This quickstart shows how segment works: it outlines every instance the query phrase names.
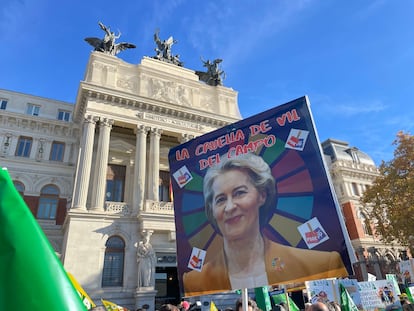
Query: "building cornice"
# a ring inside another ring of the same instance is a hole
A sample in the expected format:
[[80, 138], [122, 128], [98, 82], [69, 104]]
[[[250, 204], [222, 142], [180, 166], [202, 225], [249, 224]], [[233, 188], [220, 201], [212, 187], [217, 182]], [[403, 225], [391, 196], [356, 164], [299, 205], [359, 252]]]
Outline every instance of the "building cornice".
[[[133, 110], [129, 117], [134, 120], [129, 120], [125, 123], [137, 123], [136, 121], [144, 115], [151, 116], [157, 115], [159, 117], [170, 118], [176, 120], [180, 120], [183, 122], [193, 122], [200, 127], [208, 127], [217, 128], [222, 127], [240, 120], [237, 118], [223, 117], [219, 115], [196, 109], [180, 106], [170, 103], [139, 96], [134, 96], [121, 92], [108, 89], [82, 82], [81, 85], [81, 90], [78, 96], [78, 104], [74, 116], [75, 122], [80, 123], [86, 113], [93, 111], [89, 108], [86, 112], [86, 104], [92, 101], [95, 101], [125, 109]], [[113, 112], [116, 113], [116, 108]]]
[[65, 138], [65, 141], [70, 140], [71, 137], [77, 137], [78, 126], [72, 122], [63, 121], [45, 118], [18, 113], [3, 111], [0, 117], [0, 126], [2, 131], [20, 135], [24, 132], [28, 132], [40, 135], [44, 137], [49, 136], [53, 138], [60, 137]]

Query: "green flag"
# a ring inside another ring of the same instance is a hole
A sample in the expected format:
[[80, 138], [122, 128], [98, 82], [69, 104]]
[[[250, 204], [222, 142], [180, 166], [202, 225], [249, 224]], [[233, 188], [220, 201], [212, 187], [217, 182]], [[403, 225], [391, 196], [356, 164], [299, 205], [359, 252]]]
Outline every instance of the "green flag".
[[15, 188], [7, 170], [0, 168], [0, 301], [1, 309], [8, 310], [55, 311], [82, 311], [86, 310], [79, 296], [70, 281], [62, 265], [43, 232], [22, 198]]
[[286, 298], [287, 296], [289, 304], [288, 305], [289, 311], [300, 311], [300, 309], [285, 291], [286, 290], [280, 290], [275, 293], [271, 294], [274, 304], [279, 305], [277, 304], [283, 303], [287, 303]]
[[349, 294], [345, 287], [340, 283], [339, 285], [340, 287], [340, 297], [341, 311], [358, 311], [358, 309], [354, 302], [352, 298]]
[[268, 311], [272, 309], [272, 308], [268, 291], [268, 288], [266, 287], [259, 287], [254, 289], [255, 295], [255, 299], [257, 304], [260, 309], [264, 311]]

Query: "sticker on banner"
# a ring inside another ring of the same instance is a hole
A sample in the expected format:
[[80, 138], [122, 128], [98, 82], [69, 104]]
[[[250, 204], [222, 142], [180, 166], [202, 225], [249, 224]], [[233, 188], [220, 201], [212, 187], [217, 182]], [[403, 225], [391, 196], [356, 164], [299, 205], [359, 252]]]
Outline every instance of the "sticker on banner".
[[173, 176], [180, 188], [182, 188], [189, 182], [193, 179], [193, 178], [190, 172], [185, 165], [177, 171], [173, 174]]
[[309, 132], [309, 131], [302, 130], [298, 129], [291, 129], [285, 145], [285, 148], [293, 149], [296, 150], [303, 151]]
[[298, 229], [302, 237], [305, 241], [309, 249], [310, 249], [324, 242], [329, 239], [329, 238], [326, 232], [316, 217], [315, 217], [299, 226], [298, 225]]
[[188, 268], [201, 272], [204, 262], [206, 254], [206, 251], [203, 250], [195, 247], [193, 247], [192, 251], [188, 264]]

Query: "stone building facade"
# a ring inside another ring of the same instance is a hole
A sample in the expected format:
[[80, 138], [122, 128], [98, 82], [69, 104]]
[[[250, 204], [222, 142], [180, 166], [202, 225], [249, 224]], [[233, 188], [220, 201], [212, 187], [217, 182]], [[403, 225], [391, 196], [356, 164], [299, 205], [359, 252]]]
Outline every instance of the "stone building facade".
[[[170, 302], [177, 303], [180, 296], [176, 273], [175, 227], [169, 182], [168, 153], [170, 148], [195, 137], [237, 121], [241, 118], [237, 102], [237, 92], [227, 87], [208, 85], [200, 81], [194, 71], [144, 56], [139, 65], [128, 64], [117, 57], [94, 51], [90, 56], [84, 80], [80, 84], [75, 105], [2, 90], [0, 97], [5, 106], [0, 117], [1, 125], [0, 130], [2, 165], [8, 168], [14, 181], [51, 241], [67, 271], [71, 272], [92, 298], [99, 300], [103, 297], [132, 309], [148, 304], [152, 310], [157, 295], [157, 303]], [[154, 287], [138, 288], [137, 245], [148, 233], [157, 257]], [[53, 212], [47, 209], [53, 205]]]

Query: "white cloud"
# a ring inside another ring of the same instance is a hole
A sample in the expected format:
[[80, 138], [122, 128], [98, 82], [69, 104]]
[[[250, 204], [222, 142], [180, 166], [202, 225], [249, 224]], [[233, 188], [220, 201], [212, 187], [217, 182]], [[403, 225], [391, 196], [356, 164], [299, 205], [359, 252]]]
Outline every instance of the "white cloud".
[[385, 104], [380, 100], [376, 99], [360, 100], [345, 101], [341, 99], [332, 99], [331, 97], [322, 95], [317, 95], [311, 97], [312, 108], [321, 112], [326, 116], [333, 117], [331, 116], [351, 117], [363, 114], [365, 115], [369, 113], [379, 113], [388, 109], [390, 107]]

